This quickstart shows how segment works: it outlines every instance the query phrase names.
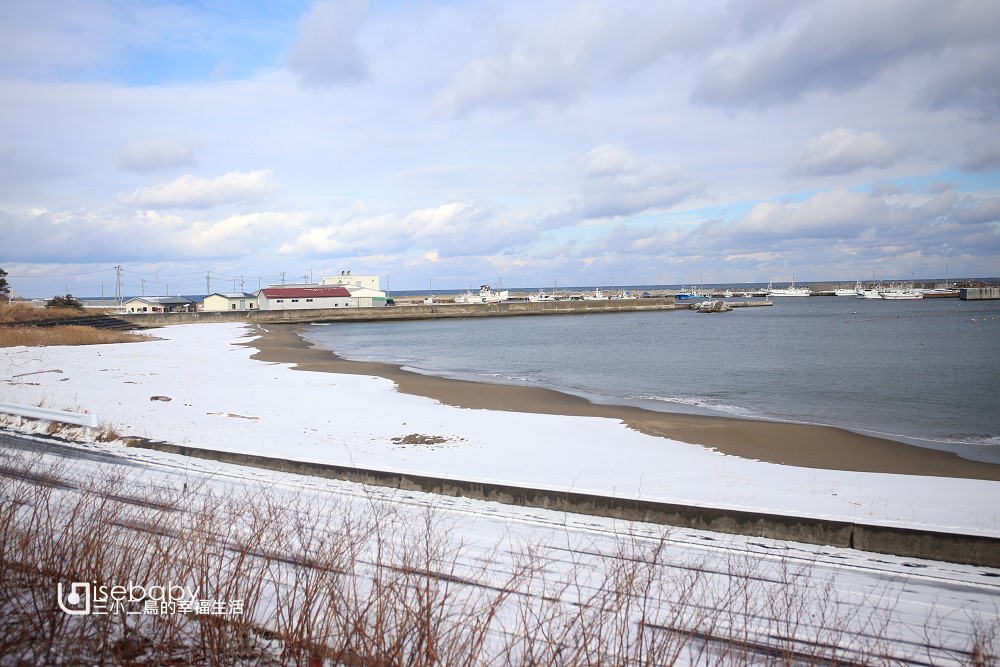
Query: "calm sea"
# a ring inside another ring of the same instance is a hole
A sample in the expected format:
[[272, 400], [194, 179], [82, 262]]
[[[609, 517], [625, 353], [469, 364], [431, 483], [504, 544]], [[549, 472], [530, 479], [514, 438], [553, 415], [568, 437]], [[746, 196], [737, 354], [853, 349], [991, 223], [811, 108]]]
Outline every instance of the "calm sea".
[[692, 311], [312, 325], [307, 337], [320, 346], [352, 359], [393, 362], [427, 374], [556, 388], [602, 402], [636, 404], [653, 409], [835, 425], [1000, 462], [1000, 303], [939, 299], [912, 301], [863, 300], [847, 297], [776, 298], [772, 307], [738, 309], [726, 314], [699, 314]]

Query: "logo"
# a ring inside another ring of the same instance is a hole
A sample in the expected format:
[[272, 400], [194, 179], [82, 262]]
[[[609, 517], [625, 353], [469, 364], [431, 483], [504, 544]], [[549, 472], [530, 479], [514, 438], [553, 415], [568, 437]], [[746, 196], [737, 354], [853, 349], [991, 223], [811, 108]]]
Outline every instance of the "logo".
[[85, 615], [91, 613], [91, 585], [87, 582], [74, 582], [69, 585], [69, 593], [64, 596], [64, 591], [62, 582], [57, 583], [57, 601], [61, 609], [66, 613], [72, 615]]
[[61, 582], [57, 582], [57, 602], [61, 610], [68, 615], [87, 615], [130, 614], [160, 615], [185, 614], [230, 616], [243, 615], [243, 599], [219, 600], [200, 597], [200, 587], [189, 588], [178, 584], [156, 585], [140, 585], [130, 581], [123, 585], [99, 584], [95, 582], [71, 582], [66, 586]]

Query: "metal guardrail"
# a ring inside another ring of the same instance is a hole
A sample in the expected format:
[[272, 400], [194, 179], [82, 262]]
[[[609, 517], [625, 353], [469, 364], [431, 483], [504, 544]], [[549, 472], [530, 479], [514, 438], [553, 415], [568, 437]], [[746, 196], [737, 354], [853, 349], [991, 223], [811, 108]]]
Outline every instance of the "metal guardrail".
[[5, 403], [0, 403], [0, 412], [31, 418], [77, 425], [93, 428], [99, 428], [99, 421], [97, 416], [86, 412], [82, 413], [28, 406], [23, 406]]

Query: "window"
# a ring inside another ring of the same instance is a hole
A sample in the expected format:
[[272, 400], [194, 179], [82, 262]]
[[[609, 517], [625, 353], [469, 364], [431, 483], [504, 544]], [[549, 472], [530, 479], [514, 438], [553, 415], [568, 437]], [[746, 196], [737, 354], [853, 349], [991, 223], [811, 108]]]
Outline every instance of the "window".
[[299, 299], [291, 299], [292, 303], [300, 302], [299, 301]]
[[231, 309], [236, 309], [236, 304], [234, 303], [232, 304], [231, 305]]
[[311, 298], [306, 299], [307, 302], [313, 302], [313, 299]]
[[285, 301], [282, 299], [277, 299], [276, 302], [278, 303], [282, 303]]

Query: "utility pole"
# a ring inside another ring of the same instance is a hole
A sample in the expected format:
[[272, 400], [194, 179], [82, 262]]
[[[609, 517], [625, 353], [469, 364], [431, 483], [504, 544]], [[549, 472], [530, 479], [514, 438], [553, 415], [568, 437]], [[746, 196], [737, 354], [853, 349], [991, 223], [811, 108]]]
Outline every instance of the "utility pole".
[[120, 307], [123, 303], [123, 299], [121, 283], [121, 276], [122, 266], [117, 264], [114, 268], [116, 269], [116, 286], [115, 299]]
[[[141, 287], [141, 296], [144, 296], [144, 289], [145, 279], [140, 279]], [[102, 292], [103, 290], [103, 285], [102, 287]]]
[[286, 275], [284, 271], [282, 271], [280, 275], [281, 275], [281, 285], [284, 286], [285, 284], [285, 275]]
[[210, 272], [206, 270], [206, 293], [207, 295], [211, 294]]
[[240, 278], [240, 291], [241, 293], [245, 293], [244, 277], [242, 275]]

